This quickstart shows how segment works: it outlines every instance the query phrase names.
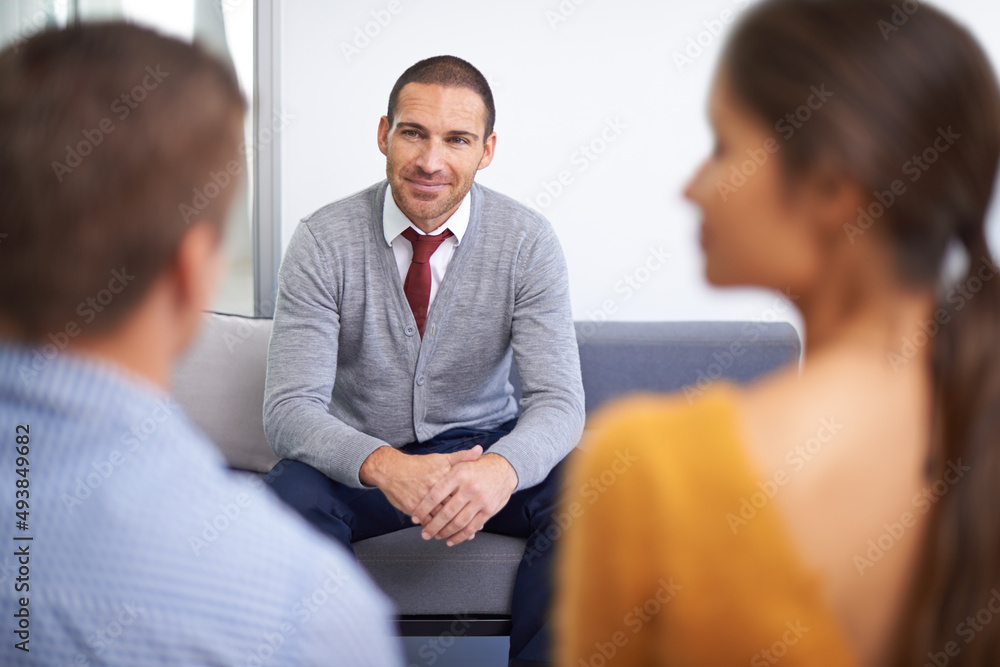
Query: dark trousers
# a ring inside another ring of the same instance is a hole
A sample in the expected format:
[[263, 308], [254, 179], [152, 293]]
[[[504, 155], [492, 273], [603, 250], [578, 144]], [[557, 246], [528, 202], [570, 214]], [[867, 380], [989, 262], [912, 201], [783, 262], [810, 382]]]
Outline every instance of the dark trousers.
[[[485, 532], [528, 539], [526, 548], [518, 569], [513, 592], [510, 649], [511, 664], [547, 663], [551, 661], [548, 622], [552, 593], [552, 545], [545, 532], [550, 526], [559, 498], [562, 464], [558, 464], [540, 484], [514, 493], [504, 507], [484, 525]], [[379, 489], [357, 489], [334, 481], [315, 469], [298, 461], [284, 460], [264, 479], [277, 494], [316, 527], [338, 541], [353, 553], [351, 543], [414, 526], [409, 516], [396, 509]], [[511, 420], [493, 431], [462, 428], [449, 430], [426, 442], [405, 445], [400, 450], [409, 454], [446, 453], [468, 449], [478, 444], [484, 451], [513, 429], [517, 420]]]

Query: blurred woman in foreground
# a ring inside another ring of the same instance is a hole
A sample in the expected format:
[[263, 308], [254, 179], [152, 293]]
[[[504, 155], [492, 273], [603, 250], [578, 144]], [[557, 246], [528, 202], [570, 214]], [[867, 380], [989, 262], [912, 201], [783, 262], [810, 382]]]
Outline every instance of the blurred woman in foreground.
[[[769, 0], [749, 9], [727, 44], [708, 105], [717, 145], [685, 190], [701, 211], [707, 277], [714, 285], [757, 285], [793, 294], [806, 326], [806, 360], [747, 389], [719, 383], [697, 398], [639, 397], [617, 405], [592, 424], [597, 433], [570, 469], [563, 507], [579, 506], [559, 546], [558, 656], [563, 667], [591, 665], [1000, 665], [1000, 280], [986, 243], [984, 224], [1000, 152], [1000, 97], [994, 72], [969, 32], [927, 4], [897, 0]], [[591, 485], [625, 451], [636, 462], [596, 496]], [[945, 257], [964, 255], [965, 265], [945, 283]]]

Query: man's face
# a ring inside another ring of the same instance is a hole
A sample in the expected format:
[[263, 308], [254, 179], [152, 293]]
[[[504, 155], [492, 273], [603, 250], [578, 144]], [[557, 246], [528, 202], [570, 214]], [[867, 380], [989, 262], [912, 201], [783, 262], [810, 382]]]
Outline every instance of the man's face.
[[409, 83], [399, 92], [393, 127], [389, 126], [387, 117], [381, 117], [378, 130], [378, 143], [381, 151], [387, 158], [386, 172], [396, 204], [412, 222], [425, 232], [433, 231], [452, 215], [472, 186], [476, 172], [488, 166], [493, 158], [496, 136], [494, 132], [484, 139], [486, 108], [478, 94], [470, 89], [432, 84]]

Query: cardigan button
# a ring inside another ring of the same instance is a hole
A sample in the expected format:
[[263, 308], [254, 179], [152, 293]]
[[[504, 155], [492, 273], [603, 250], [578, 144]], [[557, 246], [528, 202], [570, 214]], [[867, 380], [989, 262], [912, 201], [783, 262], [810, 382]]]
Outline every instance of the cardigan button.
[[404, 328], [404, 334], [409, 337], [411, 337], [416, 334], [416, 327], [412, 326], [413, 325], [409, 325]]
[[425, 381], [425, 377], [424, 376], [420, 376], [416, 379], [416, 383], [419, 387], [420, 386], [424, 385]]

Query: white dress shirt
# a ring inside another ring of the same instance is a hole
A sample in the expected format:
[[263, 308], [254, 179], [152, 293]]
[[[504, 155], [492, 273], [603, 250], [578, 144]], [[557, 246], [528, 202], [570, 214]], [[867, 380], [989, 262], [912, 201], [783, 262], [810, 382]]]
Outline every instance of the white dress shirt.
[[[431, 285], [428, 306], [428, 312], [454, 253], [468, 227], [471, 211], [470, 197], [467, 192], [456, 212], [431, 235], [439, 235], [447, 229], [453, 233], [452, 237], [444, 241], [430, 257]], [[386, 242], [392, 248], [401, 280], [404, 284], [412, 258], [412, 244], [401, 234], [407, 227], [411, 227], [419, 234], [426, 234], [414, 225], [399, 208], [395, 201], [389, 185], [386, 193], [383, 214], [383, 229]]]

